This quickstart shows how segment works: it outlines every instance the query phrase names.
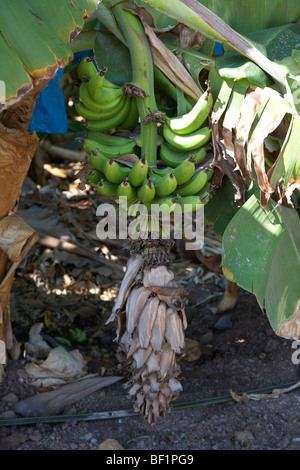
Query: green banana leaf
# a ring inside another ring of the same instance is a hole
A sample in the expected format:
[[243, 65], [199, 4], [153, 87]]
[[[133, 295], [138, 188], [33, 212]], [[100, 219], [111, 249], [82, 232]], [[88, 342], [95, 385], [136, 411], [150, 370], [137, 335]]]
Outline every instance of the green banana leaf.
[[[271, 61], [252, 44], [254, 43], [233, 29], [221, 19], [222, 11], [222, 7], [218, 12], [218, 16], [208, 9], [202, 3], [191, 0], [174, 0], [171, 2], [163, 2], [160, 0], [146, 0], [149, 5], [175, 19], [182, 22], [196, 31], [201, 33], [209, 38], [213, 39], [238, 52], [257, 64], [260, 68], [270, 75], [276, 82], [282, 86], [286, 87], [285, 75], [278, 65]], [[248, 14], [247, 10], [240, 14]]]
[[101, 31], [97, 33], [94, 45], [94, 54], [96, 62], [99, 67], [105, 66], [107, 69], [106, 75], [107, 79], [118, 85], [121, 85], [132, 80], [131, 59], [129, 49], [115, 36], [111, 33], [107, 31]]
[[45, 0], [30, 0], [23, 2], [16, 0], [11, 0], [3, 5], [0, 11], [0, 55], [3, 66], [1, 67], [0, 78], [5, 87], [6, 100], [1, 105], [1, 109], [5, 109], [21, 99], [23, 95], [31, 89], [35, 80], [49, 80], [55, 75], [58, 69], [63, 67], [74, 57], [69, 45], [70, 41], [80, 32], [84, 25], [84, 18], [89, 16], [96, 8], [97, 0], [54, 0], [50, 2]]
[[[215, 189], [213, 196], [205, 206], [204, 209], [204, 215], [206, 223], [212, 226], [215, 233], [221, 238], [222, 238], [227, 226], [233, 217], [237, 214], [241, 207], [241, 205], [234, 199], [235, 191], [231, 182], [228, 177], [224, 176], [222, 182], [222, 186]], [[245, 200], [247, 201], [254, 194], [259, 198], [260, 191], [257, 182], [254, 182], [252, 187], [245, 192]], [[249, 180], [246, 185], [249, 189]]]
[[201, 0], [200, 3], [222, 18], [230, 27], [242, 34], [247, 34], [251, 32], [282, 25], [291, 22], [296, 22], [300, 16], [300, 4], [298, 0], [225, 0]]
[[300, 221], [296, 211], [282, 206], [277, 207], [275, 201], [269, 200], [269, 212], [260, 208], [259, 198], [253, 194], [232, 219], [226, 228], [223, 237], [223, 271], [226, 277], [246, 290], [254, 293], [261, 308], [265, 310], [272, 327], [277, 334], [286, 338], [300, 337], [299, 319], [300, 311]]

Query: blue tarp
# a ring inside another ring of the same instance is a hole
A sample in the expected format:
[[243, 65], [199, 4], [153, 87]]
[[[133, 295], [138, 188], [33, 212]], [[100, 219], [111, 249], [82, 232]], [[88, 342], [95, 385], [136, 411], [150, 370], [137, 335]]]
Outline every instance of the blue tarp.
[[55, 77], [49, 82], [47, 87], [42, 90], [37, 100], [35, 108], [29, 127], [29, 131], [33, 131], [51, 134], [60, 133], [65, 134], [67, 131], [67, 117], [64, 98], [62, 90], [60, 86], [63, 72], [63, 69], [59, 69]]
[[[29, 131], [34, 131], [43, 133], [54, 134], [58, 133], [65, 134], [67, 131], [67, 117], [64, 98], [62, 90], [60, 86], [64, 69], [59, 69], [55, 77], [51, 80], [46, 88], [42, 90], [38, 99], [36, 105], [29, 127]], [[88, 51], [84, 51], [75, 54], [73, 62], [76, 63], [80, 57], [84, 57], [89, 55], [93, 56], [93, 50]]]

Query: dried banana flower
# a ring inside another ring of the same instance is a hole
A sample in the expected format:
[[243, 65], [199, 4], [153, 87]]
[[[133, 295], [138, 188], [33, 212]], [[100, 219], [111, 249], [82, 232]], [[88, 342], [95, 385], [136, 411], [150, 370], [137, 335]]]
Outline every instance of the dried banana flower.
[[[184, 354], [185, 348], [184, 330], [187, 325], [181, 295], [187, 295], [186, 291], [178, 287], [174, 280], [174, 274], [164, 265], [149, 268], [136, 254], [133, 259], [128, 261], [127, 269], [113, 312], [108, 322], [118, 316], [118, 325], [117, 334], [118, 346], [117, 357], [123, 367], [130, 371], [131, 375], [126, 386], [129, 390], [128, 395], [133, 401], [134, 410], [142, 413], [150, 424], [154, 423], [159, 416], [163, 416], [168, 410], [171, 402], [177, 398], [182, 388], [179, 376], [181, 371], [177, 361]], [[133, 271], [128, 273], [128, 269]]]

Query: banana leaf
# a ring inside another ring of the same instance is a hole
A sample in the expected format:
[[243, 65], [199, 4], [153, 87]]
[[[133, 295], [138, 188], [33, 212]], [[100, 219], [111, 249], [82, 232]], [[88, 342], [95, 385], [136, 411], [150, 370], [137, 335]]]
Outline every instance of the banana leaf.
[[[233, 217], [237, 214], [241, 207], [241, 206], [234, 198], [234, 189], [229, 179], [224, 175], [222, 182], [222, 186], [214, 190], [213, 196], [205, 206], [204, 209], [204, 215], [206, 223], [212, 226], [214, 232], [221, 238], [222, 238], [227, 226]], [[247, 190], [245, 194], [245, 200], [247, 201], [254, 193], [259, 198], [259, 188], [256, 182], [252, 187], [253, 188]], [[249, 189], [249, 180], [247, 183]]]
[[118, 85], [121, 85], [132, 80], [132, 76], [131, 59], [129, 50], [118, 38], [108, 31], [101, 31], [96, 34], [96, 39], [94, 45], [94, 54], [96, 62], [99, 67], [105, 66], [107, 69], [106, 75], [107, 79]]
[[282, 25], [291, 22], [296, 22], [300, 16], [300, 4], [298, 0], [251, 0], [251, 2], [248, 0], [201, 0], [201, 4], [208, 8], [214, 13], [218, 15], [232, 28], [242, 34], [247, 34], [251, 32]]
[[84, 25], [84, 18], [88, 17], [95, 9], [97, 4], [97, 0], [53, 0], [49, 2], [45, 0], [30, 0], [23, 2], [16, 0], [11, 0], [2, 6], [0, 17], [0, 56], [4, 65], [1, 69], [0, 78], [5, 87], [6, 101], [1, 103], [1, 110], [5, 109], [17, 102], [33, 87], [35, 81], [46, 80], [53, 78], [59, 68], [63, 68], [74, 56], [69, 46], [70, 41], [80, 32]]
[[[271, 61], [257, 48], [253, 44], [253, 42], [233, 29], [227, 24], [222, 19], [200, 3], [194, 0], [174, 0], [171, 2], [163, 2], [160, 0], [146, 0], [149, 5], [169, 16], [183, 23], [196, 31], [201, 33], [207, 37], [219, 42], [243, 55], [254, 62], [263, 70], [267, 73], [277, 82], [282, 86], [286, 87], [285, 75], [278, 65]], [[222, 7], [217, 13], [222, 16]], [[248, 15], [248, 11], [246, 10], [243, 12]]]
[[300, 220], [296, 211], [283, 206], [277, 206], [274, 201], [269, 200], [269, 212], [260, 207], [260, 200], [253, 194], [232, 219], [226, 228], [223, 237], [223, 271], [226, 277], [246, 290], [254, 293], [260, 306], [266, 313], [273, 329], [280, 336], [287, 338], [300, 338], [300, 282]]

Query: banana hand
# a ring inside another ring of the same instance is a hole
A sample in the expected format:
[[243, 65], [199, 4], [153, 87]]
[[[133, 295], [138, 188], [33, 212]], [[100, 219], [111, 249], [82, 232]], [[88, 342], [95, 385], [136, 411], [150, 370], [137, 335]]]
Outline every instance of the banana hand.
[[87, 108], [92, 111], [97, 112], [99, 112], [99, 106], [90, 96], [88, 90], [88, 83], [86, 82], [82, 82], [79, 88], [79, 94], [80, 100], [83, 104]]
[[86, 126], [90, 131], [97, 132], [102, 132], [107, 131], [115, 127], [119, 126], [124, 119], [125, 119], [128, 114], [130, 110], [130, 98], [126, 98], [124, 105], [120, 111], [116, 114], [110, 118], [102, 120], [96, 121], [87, 120]]
[[181, 116], [174, 117], [172, 118], [166, 117], [167, 124], [173, 132], [177, 134], [184, 135], [189, 134], [197, 130], [203, 124], [209, 113], [212, 107], [213, 103], [213, 98], [209, 87], [207, 89], [201, 96], [194, 106], [191, 111]]
[[105, 120], [110, 118], [118, 114], [122, 109], [126, 100], [125, 96], [121, 96], [121, 97], [110, 103], [105, 105], [98, 105], [98, 110], [96, 111], [89, 108], [81, 101], [75, 104], [75, 108], [78, 114], [88, 120], [99, 121]]
[[134, 153], [135, 145], [134, 141], [129, 141], [126, 145], [120, 146], [121, 145], [110, 146], [101, 144], [90, 139], [84, 140], [83, 148], [86, 153], [89, 154], [97, 149], [101, 152], [101, 154], [107, 157], [112, 158], [117, 158], [127, 154]]
[[132, 138], [126, 137], [122, 137], [113, 135], [109, 135], [101, 132], [97, 133], [89, 131], [87, 135], [88, 139], [92, 140], [99, 143], [100, 145], [111, 146], [121, 146], [134, 142], [134, 145], [136, 145]]
[[202, 128], [190, 134], [184, 135], [180, 135], [176, 134], [169, 128], [166, 123], [163, 128], [163, 135], [165, 139], [169, 144], [172, 148], [184, 151], [189, 151], [194, 150], [206, 144], [211, 138], [211, 132], [208, 127]]
[[125, 96], [123, 92], [121, 87], [115, 88], [108, 87], [104, 85], [99, 89], [95, 89], [97, 90], [93, 93], [89, 90], [91, 98], [97, 103], [100, 104], [107, 104], [113, 101], [114, 101], [122, 96]]
[[177, 152], [172, 148], [164, 141], [160, 147], [159, 156], [162, 161], [168, 166], [172, 168], [176, 168], [187, 158], [192, 155], [195, 160], [195, 165], [197, 165], [204, 160], [206, 156], [206, 152], [204, 148], [197, 149], [192, 152]]

